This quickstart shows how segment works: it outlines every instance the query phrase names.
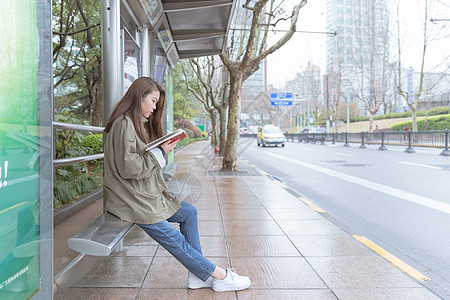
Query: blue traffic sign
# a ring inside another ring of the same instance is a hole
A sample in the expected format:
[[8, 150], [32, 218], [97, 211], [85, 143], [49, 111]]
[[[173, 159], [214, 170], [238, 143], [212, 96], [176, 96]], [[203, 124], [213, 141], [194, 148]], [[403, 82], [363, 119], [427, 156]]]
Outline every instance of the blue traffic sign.
[[292, 101], [282, 100], [278, 100], [274, 101], [271, 101], [271, 106], [292, 106]]
[[271, 106], [292, 106], [292, 101], [293, 97], [292, 93], [272, 93], [270, 94], [271, 102]]

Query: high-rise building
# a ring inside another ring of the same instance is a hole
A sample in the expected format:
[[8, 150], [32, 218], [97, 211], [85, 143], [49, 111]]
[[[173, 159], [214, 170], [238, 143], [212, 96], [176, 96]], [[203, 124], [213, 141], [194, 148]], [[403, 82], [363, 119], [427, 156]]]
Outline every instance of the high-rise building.
[[387, 7], [387, 0], [327, 0], [327, 31], [333, 31], [337, 34], [327, 38], [327, 61], [326, 74], [340, 74], [336, 78], [340, 78], [342, 85], [341, 91], [348, 89], [363, 91], [364, 95], [359, 95], [368, 99], [373, 99], [374, 95], [382, 88], [386, 88], [386, 78], [388, 62], [388, 31], [389, 19]]
[[243, 84], [242, 93], [242, 97], [245, 98], [254, 98], [260, 94], [266, 92], [266, 76], [265, 63], [266, 63], [265, 59], [261, 61], [259, 65], [259, 69], [256, 71], [245, 80]]

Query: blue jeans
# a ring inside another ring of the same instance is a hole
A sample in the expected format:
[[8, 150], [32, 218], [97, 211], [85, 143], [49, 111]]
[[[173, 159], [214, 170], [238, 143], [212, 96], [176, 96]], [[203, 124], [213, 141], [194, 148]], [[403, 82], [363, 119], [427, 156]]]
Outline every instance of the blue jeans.
[[[140, 227], [151, 237], [169, 252], [192, 273], [205, 282], [214, 271], [216, 266], [203, 256], [200, 243], [198, 230], [197, 211], [195, 207], [185, 202], [181, 202], [182, 206], [175, 214], [166, 220], [153, 224], [136, 224]], [[174, 228], [169, 222], [180, 223], [180, 231]]]

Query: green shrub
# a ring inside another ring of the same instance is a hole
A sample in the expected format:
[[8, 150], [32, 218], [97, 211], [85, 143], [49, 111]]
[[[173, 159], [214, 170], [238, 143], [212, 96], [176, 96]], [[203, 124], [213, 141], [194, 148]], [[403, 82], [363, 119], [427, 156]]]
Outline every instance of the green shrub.
[[[60, 206], [73, 201], [80, 196], [93, 190], [102, 184], [102, 180], [103, 160], [91, 161], [56, 167], [56, 176], [54, 184], [54, 209]], [[103, 153], [102, 134], [98, 134], [92, 135], [88, 132], [58, 129], [55, 135], [55, 155], [56, 159], [82, 156]], [[87, 121], [79, 120], [73, 113], [66, 111], [61, 112], [63, 113], [55, 115], [55, 121], [74, 124], [89, 125]]]
[[[378, 115], [374, 116], [374, 120], [390, 119], [399, 118], [411, 117], [412, 115], [411, 111], [406, 111], [408, 112], [397, 113], [393, 113], [381, 115]], [[437, 107], [429, 110], [428, 112], [428, 116], [450, 114], [450, 107], [446, 106], [444, 107]], [[351, 123], [352, 122], [369, 121], [369, 116], [364, 116], [362, 117], [356, 117], [350, 118]], [[426, 111], [424, 110], [423, 110], [415, 112], [417, 116], [424, 116], [426, 115]]]
[[[432, 117], [427, 119], [427, 129], [425, 130], [441, 130], [450, 129], [450, 116], [440, 116], [436, 117]], [[391, 125], [391, 130], [395, 131], [399, 131], [403, 130], [403, 129], [406, 124], [410, 128], [412, 128], [412, 121], [407, 121], [409, 122], [404, 122], [396, 124], [392, 126]], [[422, 119], [417, 122], [418, 127], [418, 131], [424, 131], [425, 129], [425, 119]]]
[[436, 107], [432, 109], [431, 108], [428, 112], [428, 115], [435, 115], [450, 114], [450, 107]]
[[190, 138], [188, 137], [177, 143], [176, 148], [180, 148], [181, 147], [186, 146], [197, 141], [204, 140], [208, 140], [209, 137], [207, 136], [199, 138]]
[[60, 206], [73, 201], [80, 196], [93, 190], [102, 184], [102, 167], [98, 170], [89, 170], [85, 163], [79, 163], [75, 164], [56, 167], [56, 178], [53, 189], [54, 209]]
[[86, 154], [90, 155], [103, 153], [103, 135], [101, 134], [92, 134], [94, 135], [89, 135], [83, 138], [82, 141], [82, 145], [85, 149], [86, 150]]
[[[84, 155], [84, 150], [82, 146], [82, 141], [85, 136], [89, 135], [88, 133], [80, 131], [60, 129], [57, 129], [55, 136], [55, 156], [57, 159], [77, 156]], [[68, 111], [64, 111], [60, 114], [55, 114], [55, 121], [73, 124], [85, 125], [89, 125], [88, 121], [83, 121], [75, 117], [73, 113]]]

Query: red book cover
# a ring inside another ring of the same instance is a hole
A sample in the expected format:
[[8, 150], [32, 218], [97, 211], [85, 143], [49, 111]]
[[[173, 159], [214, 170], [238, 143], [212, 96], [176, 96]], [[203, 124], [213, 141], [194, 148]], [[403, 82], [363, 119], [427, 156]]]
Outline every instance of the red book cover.
[[187, 135], [185, 131], [181, 129], [179, 129], [175, 131], [165, 135], [153, 141], [146, 145], [146, 151], [148, 151], [158, 146], [167, 141], [180, 141], [187, 137]]

